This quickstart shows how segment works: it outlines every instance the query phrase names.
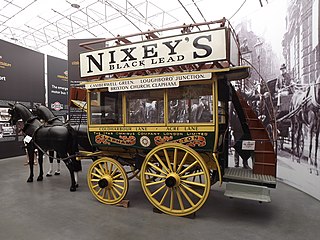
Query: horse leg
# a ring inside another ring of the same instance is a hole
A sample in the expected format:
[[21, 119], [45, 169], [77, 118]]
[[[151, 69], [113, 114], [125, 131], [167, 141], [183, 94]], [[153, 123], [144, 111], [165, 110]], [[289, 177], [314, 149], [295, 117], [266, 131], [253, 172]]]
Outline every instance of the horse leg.
[[296, 131], [295, 126], [295, 122], [294, 124], [295, 119], [291, 119], [291, 157], [292, 161], [294, 161], [295, 155], [295, 131]]
[[[311, 164], [309, 165], [313, 165], [312, 156], [312, 152], [313, 138], [314, 124], [312, 124], [309, 130], [310, 132], [309, 137], [310, 135], [309, 144], [309, 151], [308, 162]], [[316, 159], [315, 160], [316, 162]]]
[[49, 151], [49, 169], [46, 175], [47, 177], [51, 177], [53, 172], [53, 161], [54, 153], [53, 151]]
[[37, 179], [37, 181], [42, 181], [43, 179], [43, 152], [39, 150], [38, 151], [38, 155], [39, 171], [39, 175]]
[[300, 147], [300, 141], [303, 136], [302, 131], [302, 123], [299, 123], [298, 126], [298, 130], [297, 145], [297, 152], [298, 156], [297, 154], [298, 159], [297, 162], [300, 163], [301, 158], [303, 154], [303, 150], [301, 153], [300, 150], [301, 150]]
[[[320, 127], [320, 123], [319, 126], [317, 128], [315, 137], [316, 141], [315, 146], [315, 163], [314, 163], [316, 168], [318, 167], [317, 162], [317, 155], [319, 144], [319, 139]], [[317, 175], [319, 175], [318, 169], [317, 171]]]
[[33, 173], [34, 157], [34, 147], [29, 144], [27, 146], [27, 153], [29, 161], [29, 166], [30, 172], [29, 176], [27, 180], [27, 182], [33, 182], [34, 172]]
[[[70, 191], [76, 191], [76, 184], [75, 179], [74, 168], [73, 163], [71, 159], [66, 159], [68, 160], [63, 160], [67, 167], [70, 173], [71, 180], [71, 184]], [[65, 157], [67, 157], [66, 154]]]
[[[55, 175], [60, 175], [61, 167], [60, 161], [61, 163], [61, 161], [57, 159], [57, 169], [54, 174]], [[57, 158], [61, 158], [60, 157], [57, 153]]]

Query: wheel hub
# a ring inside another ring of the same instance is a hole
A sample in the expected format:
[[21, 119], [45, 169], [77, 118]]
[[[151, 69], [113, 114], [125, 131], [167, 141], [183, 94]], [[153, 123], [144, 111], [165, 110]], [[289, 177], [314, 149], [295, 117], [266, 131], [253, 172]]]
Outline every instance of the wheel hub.
[[113, 180], [111, 176], [109, 175], [104, 175], [98, 182], [99, 187], [102, 188], [111, 188], [113, 183]]
[[170, 173], [167, 177], [165, 181], [166, 186], [170, 188], [178, 186], [180, 183], [180, 178], [178, 174], [174, 173]]

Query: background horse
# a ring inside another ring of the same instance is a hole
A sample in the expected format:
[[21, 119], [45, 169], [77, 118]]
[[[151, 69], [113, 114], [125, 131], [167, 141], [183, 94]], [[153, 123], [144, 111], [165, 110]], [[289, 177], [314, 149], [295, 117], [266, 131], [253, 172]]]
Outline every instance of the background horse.
[[[316, 83], [311, 85], [304, 91], [301, 89], [295, 91], [292, 97], [290, 104], [290, 112], [294, 113], [291, 119], [291, 128], [292, 132], [291, 137], [292, 148], [293, 154], [297, 156], [299, 162], [302, 155], [303, 146], [300, 145], [303, 144], [303, 125], [307, 126], [309, 135], [309, 142], [310, 140], [308, 159], [311, 165], [317, 166], [317, 154], [319, 145], [320, 117], [319, 113], [320, 105], [320, 77], [318, 77]], [[314, 160], [312, 160], [312, 155], [313, 147], [314, 146]], [[315, 144], [313, 146], [314, 141], [314, 135], [315, 137]]]
[[27, 182], [32, 182], [34, 174], [33, 171], [33, 166], [34, 152], [35, 148], [39, 148], [39, 169], [40, 167], [39, 175], [37, 179], [39, 181], [43, 180], [43, 151], [51, 150], [56, 151], [63, 160], [67, 167], [70, 173], [71, 180], [71, 184], [70, 191], [76, 191], [76, 185], [74, 173], [75, 169], [72, 159], [75, 159], [76, 147], [73, 135], [72, 133], [73, 129], [67, 126], [46, 126], [41, 123], [38, 117], [34, 116], [30, 110], [25, 106], [19, 103], [14, 104], [16, 105], [8, 104], [12, 107], [8, 111], [11, 116], [10, 122], [15, 125], [19, 119], [23, 119], [24, 125], [23, 132], [27, 135], [25, 139], [29, 137], [29, 141], [27, 141], [27, 149], [29, 158], [30, 174]]
[[[319, 145], [320, 120], [320, 75], [317, 79], [315, 84], [311, 86], [310, 93], [311, 98], [310, 101], [309, 112], [308, 116], [312, 124], [310, 126], [310, 135], [309, 158], [308, 156], [311, 165], [313, 165], [317, 168], [318, 166], [317, 160], [317, 156]], [[314, 154], [314, 162], [312, 159], [313, 137], [314, 136], [315, 137]], [[317, 174], [319, 174], [318, 170], [317, 170]]]
[[[63, 122], [57, 117], [46, 107], [42, 105], [36, 105], [34, 109], [32, 109], [32, 113], [36, 115], [37, 116], [47, 124], [54, 126], [62, 126], [63, 124]], [[53, 167], [54, 151], [49, 151], [49, 160], [50, 164], [49, 165], [49, 169], [46, 175], [48, 177], [52, 176], [53, 172]], [[55, 175], [60, 175], [60, 161], [61, 160], [57, 159], [57, 169], [54, 174]], [[60, 156], [56, 155], [57, 158], [60, 158], [58, 157]], [[77, 178], [76, 181], [77, 183]]]

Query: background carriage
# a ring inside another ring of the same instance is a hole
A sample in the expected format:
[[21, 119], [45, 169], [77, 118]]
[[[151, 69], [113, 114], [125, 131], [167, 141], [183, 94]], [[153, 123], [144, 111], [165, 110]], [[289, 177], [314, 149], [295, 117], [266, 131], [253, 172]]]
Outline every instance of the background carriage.
[[291, 132], [290, 105], [293, 93], [286, 91], [288, 90], [280, 90], [279, 93], [276, 89], [277, 79], [272, 79], [267, 82], [268, 89], [269, 89], [272, 100], [272, 104], [274, 109], [277, 131], [277, 138], [279, 141], [279, 145], [278, 146], [280, 150], [284, 150], [284, 144], [290, 144], [291, 140]]
[[[272, 95], [274, 108], [275, 109], [278, 134], [279, 146], [281, 150], [287, 149], [292, 155], [292, 159], [296, 158], [298, 162], [306, 158], [309, 163], [313, 166], [315, 166], [315, 171], [318, 176], [317, 163], [317, 152], [319, 144], [319, 120], [320, 84], [319, 86], [320, 79], [319, 77], [314, 83], [308, 84], [301, 84], [293, 83], [287, 87], [276, 91], [275, 87], [277, 79], [272, 80], [268, 82], [268, 86]], [[310, 172], [312, 172], [314, 168], [310, 167]], [[307, 145], [309, 149], [305, 149]], [[288, 146], [285, 148], [285, 143]]]

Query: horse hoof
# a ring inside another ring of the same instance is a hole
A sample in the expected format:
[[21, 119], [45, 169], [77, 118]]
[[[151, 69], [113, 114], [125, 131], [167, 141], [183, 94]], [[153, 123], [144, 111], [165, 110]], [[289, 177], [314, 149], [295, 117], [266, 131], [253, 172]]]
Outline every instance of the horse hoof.
[[33, 182], [33, 178], [29, 178], [28, 177], [27, 182]]
[[53, 175], [48, 173], [47, 172], [46, 177], [51, 177]]
[[54, 175], [60, 175], [60, 172], [55, 172]]
[[37, 181], [43, 181], [43, 177], [41, 176], [40, 175], [37, 179]]
[[70, 191], [73, 192], [77, 191], [76, 190], [76, 187], [70, 187]]

